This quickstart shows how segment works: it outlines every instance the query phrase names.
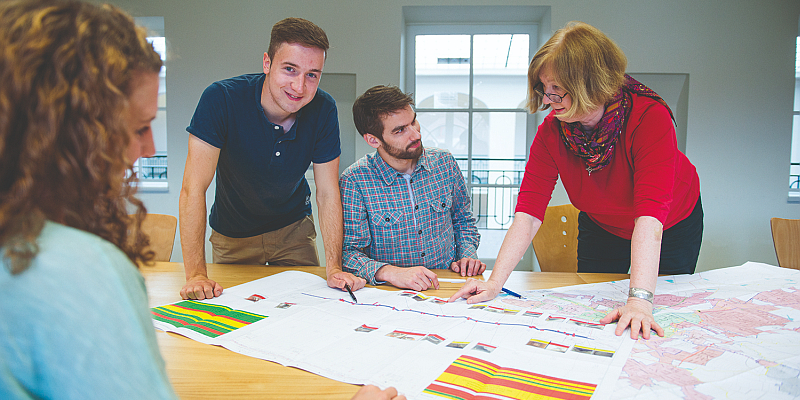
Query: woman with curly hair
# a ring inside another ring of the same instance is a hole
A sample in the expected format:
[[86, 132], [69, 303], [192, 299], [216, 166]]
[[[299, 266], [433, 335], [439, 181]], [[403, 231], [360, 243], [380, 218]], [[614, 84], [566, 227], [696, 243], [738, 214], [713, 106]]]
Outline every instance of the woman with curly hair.
[[[0, 285], [3, 295], [0, 310], [0, 398], [175, 398], [157, 345], [142, 277], [136, 265], [151, 259], [146, 236], [139, 230], [146, 210], [134, 196], [132, 163], [141, 156], [150, 156], [155, 152], [150, 124], [156, 115], [161, 58], [146, 40], [145, 30], [136, 27], [131, 17], [115, 8], [68, 1], [37, 0], [0, 3], [0, 128]], [[128, 217], [128, 206], [136, 210], [135, 217]]]
[[[137, 158], [155, 153], [150, 124], [156, 115], [161, 59], [129, 16], [111, 5], [99, 6], [73, 1], [43, 0], [0, 2], [0, 205], [0, 356], [0, 399], [42, 399], [175, 398], [156, 341], [143, 279], [135, 265], [153, 259], [140, 225], [147, 211], [134, 195], [132, 164]], [[360, 389], [354, 399], [406, 399], [393, 388], [382, 390], [370, 384]], [[128, 206], [137, 209], [133, 217], [128, 217]]]

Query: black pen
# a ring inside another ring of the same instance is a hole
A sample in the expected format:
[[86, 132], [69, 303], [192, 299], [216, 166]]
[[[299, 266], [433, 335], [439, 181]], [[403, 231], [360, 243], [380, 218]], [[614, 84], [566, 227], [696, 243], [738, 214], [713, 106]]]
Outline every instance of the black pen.
[[357, 300], [353, 293], [349, 284], [345, 284], [345, 288], [355, 303], [357, 303]]

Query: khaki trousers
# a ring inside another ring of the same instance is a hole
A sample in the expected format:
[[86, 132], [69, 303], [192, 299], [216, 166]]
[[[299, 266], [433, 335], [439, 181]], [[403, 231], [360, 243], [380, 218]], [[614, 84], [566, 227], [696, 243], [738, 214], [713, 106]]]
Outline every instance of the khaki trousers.
[[245, 238], [231, 238], [212, 230], [210, 240], [213, 250], [213, 262], [219, 264], [265, 264], [277, 266], [320, 266], [316, 244], [316, 234], [312, 215], [306, 217], [286, 227], [259, 235]]

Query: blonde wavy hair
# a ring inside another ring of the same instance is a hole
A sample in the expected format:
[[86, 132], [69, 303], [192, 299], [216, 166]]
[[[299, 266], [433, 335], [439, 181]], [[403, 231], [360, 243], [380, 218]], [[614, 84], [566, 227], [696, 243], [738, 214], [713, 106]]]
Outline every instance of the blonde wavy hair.
[[[0, 242], [11, 274], [18, 274], [27, 269], [38, 251], [36, 241], [47, 219], [92, 233], [116, 245], [135, 263], [150, 261], [154, 254], [146, 249], [150, 241], [140, 228], [146, 212], [142, 202], [132, 196], [136, 189], [129, 183], [136, 179], [125, 159], [125, 153], [131, 138], [123, 116], [127, 107], [133, 76], [140, 72], [158, 72], [162, 65], [160, 57], [146, 40], [146, 32], [135, 25], [131, 17], [113, 6], [98, 6], [76, 1], [36, 0], [0, 2], [0, 146]], [[135, 211], [132, 217], [127, 216], [129, 204]]]
[[572, 106], [561, 116], [566, 119], [583, 116], [605, 105], [620, 89], [624, 83], [627, 60], [621, 49], [609, 38], [597, 28], [582, 22], [573, 21], [557, 31], [536, 53], [530, 63], [528, 73], [528, 98], [527, 107], [530, 112], [549, 109], [550, 105], [543, 104], [543, 96], [536, 92], [535, 88], [542, 83], [539, 76], [543, 69], [549, 69], [554, 76], [552, 77], [572, 98]]

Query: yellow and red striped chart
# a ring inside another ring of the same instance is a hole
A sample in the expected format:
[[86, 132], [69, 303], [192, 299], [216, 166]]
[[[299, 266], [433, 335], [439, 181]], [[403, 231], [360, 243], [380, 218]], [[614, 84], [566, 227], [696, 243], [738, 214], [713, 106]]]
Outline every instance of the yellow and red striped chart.
[[464, 355], [455, 360], [436, 380], [425, 389], [422, 393], [455, 400], [467, 400], [483, 398], [521, 399], [560, 399], [571, 400], [590, 399], [597, 385], [540, 374], [512, 368], [505, 368], [476, 357]]
[[212, 338], [217, 337], [266, 318], [266, 316], [239, 310], [235, 310], [229, 307], [190, 300], [186, 300], [178, 303], [152, 308], [153, 320], [164, 322], [178, 328], [185, 328]]

